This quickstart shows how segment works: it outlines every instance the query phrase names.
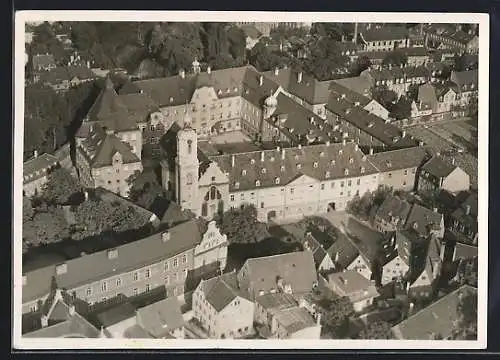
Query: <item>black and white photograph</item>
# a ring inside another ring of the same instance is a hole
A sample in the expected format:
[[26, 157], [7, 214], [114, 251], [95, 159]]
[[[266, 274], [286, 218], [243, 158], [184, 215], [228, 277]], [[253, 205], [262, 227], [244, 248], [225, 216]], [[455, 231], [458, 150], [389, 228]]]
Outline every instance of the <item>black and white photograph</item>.
[[21, 349], [108, 348], [294, 348], [440, 348], [469, 349], [486, 347], [486, 322], [488, 227], [488, 14], [155, 12], [25, 11], [16, 15], [14, 227], [14, 344]]

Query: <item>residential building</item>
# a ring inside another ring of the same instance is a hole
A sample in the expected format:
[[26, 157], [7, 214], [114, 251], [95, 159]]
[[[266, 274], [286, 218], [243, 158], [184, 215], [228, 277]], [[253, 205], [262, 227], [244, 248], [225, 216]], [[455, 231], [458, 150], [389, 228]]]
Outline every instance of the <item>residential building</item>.
[[410, 270], [410, 260], [411, 254], [412, 240], [417, 235], [410, 230], [404, 230], [393, 232], [386, 243], [382, 245], [382, 255], [380, 260], [380, 264], [382, 268], [381, 278], [380, 282], [382, 286], [386, 285], [398, 279], [402, 279], [407, 275]]
[[241, 288], [248, 292], [251, 299], [255, 299], [259, 296], [272, 292], [276, 292], [281, 291], [293, 295], [296, 299], [300, 299], [303, 295], [311, 292], [317, 281], [317, 275], [313, 256], [310, 251], [302, 251], [264, 257], [247, 259], [238, 273], [238, 282]]
[[367, 307], [373, 304], [373, 299], [379, 296], [379, 294], [375, 286], [375, 282], [367, 279], [354, 270], [344, 271], [345, 272], [333, 273], [328, 275], [328, 287], [336, 294], [341, 297], [347, 296], [350, 300], [356, 312], [361, 312]]
[[245, 290], [240, 288], [237, 277], [236, 272], [231, 272], [201, 282], [193, 293], [193, 306], [194, 317], [198, 319], [211, 338], [226, 339], [239, 338], [250, 335], [254, 332], [253, 326], [255, 305]]
[[477, 193], [472, 193], [467, 198], [451, 215], [450, 224], [450, 229], [455, 233], [464, 237], [464, 242], [468, 242], [477, 246], [478, 234], [478, 222], [477, 218], [478, 214], [478, 197]]
[[454, 262], [458, 262], [474, 258], [478, 256], [478, 247], [475, 245], [470, 245], [462, 243], [456, 242], [453, 247], [453, 251], [452, 260]]
[[23, 314], [22, 331], [22, 336], [28, 338], [94, 338], [105, 337], [99, 330], [78, 313], [70, 295], [66, 292], [57, 288], [52, 290], [46, 300], [41, 307], [36, 313]]
[[436, 282], [441, 273], [442, 260], [441, 257], [441, 245], [438, 239], [433, 236], [431, 236], [428, 242], [428, 247], [424, 257], [418, 258], [413, 266], [408, 283], [408, 296], [411, 298], [421, 298], [430, 297], [434, 291]]
[[445, 190], [453, 194], [463, 191], [468, 191], [470, 187], [470, 176], [460, 168], [443, 160], [441, 157], [436, 155], [429, 160], [422, 166], [418, 181], [418, 192], [432, 192], [436, 193], [441, 190]]
[[32, 57], [32, 67], [35, 72], [48, 71], [55, 69], [57, 65], [56, 64], [53, 55], [47, 53], [45, 54], [37, 54]]
[[134, 306], [127, 302], [123, 303], [101, 312], [96, 315], [97, 321], [98, 324], [107, 338], [124, 338], [125, 331], [136, 324], [136, 316], [137, 310]]
[[37, 151], [34, 152], [34, 157], [23, 163], [23, 195], [30, 197], [38, 195], [43, 191], [43, 188], [47, 181], [47, 177], [51, 170], [55, 168], [59, 165], [58, 159], [52, 155], [46, 153], [39, 155]]
[[478, 89], [478, 69], [473, 69], [475, 70], [470, 70], [458, 72], [452, 71], [450, 77], [450, 81], [456, 84], [457, 89], [456, 93], [459, 100], [459, 104], [463, 106], [469, 106], [473, 101], [477, 101]]
[[366, 97], [371, 98], [373, 84], [371, 79], [365, 76], [356, 76], [358, 77], [353, 77], [338, 79], [334, 80], [333, 82], [338, 84], [362, 96]]
[[369, 63], [373, 66], [378, 66], [383, 64], [384, 60], [390, 52], [382, 50], [373, 50], [369, 51], [358, 51], [358, 58], [365, 59], [369, 60]]
[[385, 233], [401, 230], [404, 226], [411, 208], [411, 204], [395, 195], [389, 194], [384, 200], [374, 213], [371, 220], [375, 228], [379, 231]]
[[91, 188], [102, 187], [127, 198], [132, 184], [128, 181], [134, 174], [142, 172], [142, 164], [140, 159], [129, 144], [122, 141], [112, 129], [104, 129], [97, 124], [91, 131], [88, 137], [84, 140], [80, 142], [77, 148], [76, 159], [80, 180], [84, 186]]
[[[355, 262], [359, 255], [359, 251], [349, 239], [345, 236], [341, 236], [333, 243], [327, 251], [334, 264], [334, 268], [336, 272], [344, 271], [350, 265]], [[368, 280], [371, 276], [371, 273], [368, 277]]]
[[461, 25], [447, 24], [430, 24], [424, 27], [424, 31], [426, 36], [426, 43], [433, 41], [439, 43], [439, 48], [457, 50], [470, 53], [477, 53], [479, 48], [479, 40], [476, 29], [472, 28], [467, 32], [463, 31]]
[[262, 37], [262, 33], [253, 25], [247, 24], [249, 25], [243, 25], [239, 27], [243, 30], [243, 31], [245, 35], [246, 45], [246, 50], [250, 50], [258, 43], [260, 38]]
[[157, 339], [166, 338], [185, 338], [184, 325], [184, 320], [181, 312], [179, 300], [175, 297], [171, 297], [149, 305], [148, 305], [137, 310], [136, 321], [138, 326], [142, 327], [150, 336]]
[[255, 315], [255, 321], [259, 324], [258, 331], [261, 336], [270, 339], [320, 339], [321, 329], [320, 321], [321, 317], [319, 313], [313, 316], [305, 307], [300, 306], [296, 299], [289, 294], [280, 292], [273, 292], [257, 297], [255, 301], [256, 306]]
[[312, 252], [317, 271], [327, 271], [334, 268], [335, 266], [330, 256], [324, 248], [323, 245], [318, 242], [315, 238], [312, 232], [308, 232], [305, 237], [303, 241], [303, 246], [306, 251]]
[[[379, 173], [379, 185], [388, 187], [394, 190], [413, 191], [416, 186], [417, 172], [421, 166], [428, 157], [426, 150], [423, 146], [416, 146], [397, 150], [374, 153], [367, 156], [368, 161], [373, 164]], [[407, 137], [405, 130], [403, 130], [404, 136]]]
[[384, 51], [391, 51], [397, 48], [405, 48], [409, 46], [409, 34], [408, 29], [404, 26], [393, 24], [386, 24], [382, 26], [367, 26], [365, 30], [361, 30], [359, 34], [360, 42], [363, 46], [364, 50], [369, 51], [379, 50]]
[[369, 68], [363, 71], [360, 76], [368, 77], [373, 83], [375, 87], [384, 87], [395, 92], [399, 96], [406, 95], [411, 85], [416, 85], [425, 83], [429, 81], [430, 75], [429, 70], [424, 66], [410, 66], [406, 65], [394, 66], [388, 63], [387, 67], [377, 66], [374, 68]]
[[437, 119], [444, 119], [444, 116], [451, 115], [451, 112], [458, 103], [457, 98], [456, 86], [452, 84], [428, 83], [420, 86], [418, 90], [417, 100], [412, 106], [412, 118], [419, 120], [424, 117], [429, 117], [431, 116]]
[[466, 285], [448, 294], [419, 311], [400, 323], [393, 327], [392, 331], [396, 339], [415, 340], [433, 340], [438, 338], [449, 339], [461, 318], [458, 307], [462, 298], [468, 295], [472, 295], [477, 296], [477, 289]]
[[280, 149], [209, 156], [202, 153], [197, 145], [197, 136], [195, 131], [188, 126], [176, 132], [172, 128], [162, 143], [164, 158], [162, 162], [162, 183], [165, 189], [174, 195], [175, 201], [185, 210], [189, 210], [199, 216], [210, 219], [216, 214], [231, 207], [236, 208], [246, 204], [254, 204], [258, 211], [258, 218], [263, 221], [270, 219], [296, 218], [320, 212], [325, 212], [329, 209], [338, 210], [344, 209], [348, 201], [356, 195], [377, 189], [378, 185], [375, 169], [367, 160], [357, 144], [347, 143], [301, 146]]
[[428, 49], [422, 45], [418, 47], [408, 47], [404, 49], [401, 49], [401, 51], [407, 58], [406, 64], [411, 67], [417, 67], [428, 64], [431, 60]]
[[438, 238], [443, 239], [445, 230], [444, 221], [444, 216], [440, 213], [439, 213], [437, 207], [432, 210], [426, 208], [416, 203], [412, 205], [412, 206], [405, 223], [405, 229], [411, 229], [413, 230], [422, 236], [426, 237], [432, 235]]
[[[207, 243], [215, 248], [220, 246], [220, 241], [207, 234], [196, 219], [180, 224], [165, 231], [155, 233], [142, 239], [126, 243], [120, 243], [118, 239], [102, 243], [100, 249], [94, 249], [90, 246], [95, 246], [84, 240], [75, 243], [60, 249], [61, 253], [51, 252], [46, 255], [50, 262], [41, 266], [27, 261], [23, 261], [23, 287], [22, 291], [23, 313], [38, 309], [38, 301], [46, 298], [50, 291], [51, 281], [55, 280], [59, 286], [71, 293], [75, 293], [76, 297], [90, 304], [104, 302], [120, 294], [132, 296], [147, 292], [161, 286], [165, 286], [168, 297], [181, 296], [184, 292], [184, 283], [189, 271], [195, 270], [195, 264], [199, 263], [199, 256], [203, 257], [205, 253], [195, 254], [196, 245]], [[206, 247], [206, 253], [211, 250]]]
[[56, 67], [46, 71], [39, 73], [35, 75], [35, 81], [47, 85], [57, 92], [63, 92], [87, 82], [95, 80], [96, 78], [95, 74], [87, 66], [68, 66], [66, 67]]

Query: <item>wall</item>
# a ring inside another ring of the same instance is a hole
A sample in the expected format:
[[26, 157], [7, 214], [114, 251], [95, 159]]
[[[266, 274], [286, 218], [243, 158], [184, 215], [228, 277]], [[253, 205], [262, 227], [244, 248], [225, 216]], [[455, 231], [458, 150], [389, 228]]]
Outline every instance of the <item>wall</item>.
[[364, 108], [365, 110], [385, 120], [389, 119], [389, 111], [386, 109], [380, 104], [374, 100], [371, 100]]
[[112, 325], [106, 328], [106, 329], [112, 336], [112, 338], [124, 338], [124, 332], [129, 328], [135, 325], [136, 323], [136, 316], [132, 317], [124, 320], [118, 323]]
[[372, 305], [373, 303], [373, 297], [368, 297], [370, 298], [365, 298], [356, 302], [353, 302], [353, 306], [355, 311], [357, 312], [361, 312], [362, 311], [368, 306]]
[[346, 269], [349, 270], [356, 270], [357, 272], [368, 280], [370, 280], [372, 275], [371, 266], [363, 257], [362, 255], [358, 255], [356, 259], [349, 265], [348, 265]]
[[391, 187], [395, 190], [399, 190], [412, 191], [415, 187], [416, 167], [411, 168], [395, 170], [384, 172], [379, 174], [379, 184]]
[[130, 145], [132, 149], [132, 152], [137, 155], [137, 156], [140, 160], [142, 156], [142, 133], [141, 131], [137, 129], [137, 130], [128, 131], [124, 132], [117, 132], [116, 135], [121, 140], [125, 143]]
[[47, 181], [47, 175], [33, 181], [23, 184], [23, 190], [26, 196], [30, 197], [35, 195], [36, 194], [40, 194], [43, 188], [43, 187]]
[[409, 269], [409, 266], [398, 256], [397, 256], [384, 266], [382, 272], [382, 277], [381, 282], [383, 286], [391, 282], [394, 277], [401, 277], [405, 275]]
[[95, 180], [95, 187], [101, 187], [125, 197], [129, 194], [130, 186], [126, 180], [137, 171], [142, 172], [142, 166], [141, 162], [125, 164], [122, 161], [121, 156], [115, 156], [119, 154], [117, 153], [114, 157], [112, 165], [104, 167], [92, 169], [92, 176]]
[[315, 325], [317, 326], [313, 326], [307, 327], [289, 335], [289, 338], [294, 339], [320, 339], [321, 331], [321, 326], [319, 325]]
[[241, 297], [237, 297], [220, 312], [217, 318], [217, 323], [214, 330], [214, 334], [219, 338], [225, 337], [226, 338], [238, 338], [253, 332], [253, 325], [255, 306], [253, 302]]
[[209, 223], [207, 231], [203, 236], [201, 243], [195, 247], [194, 254], [194, 267], [195, 269], [200, 267], [206, 265], [219, 261], [221, 271], [225, 269], [226, 265], [228, 248], [227, 235], [221, 234], [220, 230], [216, 227], [216, 223], [213, 221]]

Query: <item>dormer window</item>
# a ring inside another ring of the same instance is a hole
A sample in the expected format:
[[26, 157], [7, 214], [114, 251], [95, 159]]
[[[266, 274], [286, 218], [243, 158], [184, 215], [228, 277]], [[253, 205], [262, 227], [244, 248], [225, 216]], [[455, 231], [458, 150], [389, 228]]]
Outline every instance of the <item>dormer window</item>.
[[298, 156], [299, 157], [297, 153], [294, 157], [295, 160], [298, 160]]
[[344, 175], [346, 176], [349, 175], [349, 169], [346, 168], [344, 171]]
[[255, 186], [258, 187], [260, 187], [261, 184], [259, 180], [256, 180], [255, 182]]
[[324, 157], [325, 153], [323, 151], [321, 152], [320, 153], [320, 157]]
[[280, 184], [280, 179], [278, 176], [275, 180], [275, 184], [277, 185]]
[[118, 250], [116, 249], [110, 249], [112, 250], [108, 250], [107, 256], [108, 254], [108, 259], [116, 259], [118, 256]]
[[300, 163], [296, 165], [297, 170], [298, 169], [301, 169], [301, 164]]
[[174, 100], [174, 98], [172, 97], [169, 98], [170, 103], [172, 103]]
[[266, 174], [266, 168], [262, 168], [261, 171], [262, 174]]
[[255, 160], [253, 159], [251, 159], [250, 162], [251, 164], [255, 164]]
[[353, 164], [354, 160], [352, 157], [349, 159], [349, 163], [352, 164]]
[[392, 167], [392, 165], [391, 161], [387, 161], [386, 164], [387, 167], [390, 168]]
[[343, 154], [343, 150], [341, 148], [338, 152], [339, 155], [342, 155]]
[[239, 189], [240, 185], [240, 183], [239, 182], [235, 182], [234, 187], [236, 188], [234, 189]]
[[361, 167], [360, 171], [363, 175], [365, 172], [365, 167]]
[[238, 87], [234, 87], [234, 92], [237, 92], [238, 91]]
[[330, 171], [326, 171], [325, 176], [325, 178], [328, 178], [326, 179], [330, 178]]
[[336, 161], [335, 160], [331, 160], [330, 164], [331, 162], [331, 165], [335, 165], [336, 163]]
[[318, 162], [314, 162], [313, 167], [316, 168], [318, 167]]
[[221, 95], [222, 94], [222, 90], [220, 88], [217, 92], [218, 95]]
[[280, 170], [282, 172], [286, 171], [285, 170], [285, 166], [283, 165], [281, 165]]

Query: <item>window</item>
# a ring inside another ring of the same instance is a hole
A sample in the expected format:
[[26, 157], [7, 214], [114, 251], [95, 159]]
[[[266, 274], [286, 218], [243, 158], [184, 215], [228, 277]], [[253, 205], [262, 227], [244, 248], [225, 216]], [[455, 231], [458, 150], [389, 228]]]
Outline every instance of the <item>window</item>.
[[165, 284], [168, 285], [170, 284], [170, 279], [168, 275], [167, 274], [164, 278]]
[[207, 216], [208, 210], [208, 208], [207, 203], [203, 202], [205, 203], [202, 203], [202, 209], [201, 207], [202, 216], [205, 216], [203, 217]]
[[360, 185], [360, 179], [357, 179], [357, 185]]
[[290, 193], [293, 194], [294, 192], [294, 188], [290, 188]]
[[184, 265], [187, 261], [187, 256], [188, 255], [184, 254], [182, 256], [182, 262]]
[[261, 202], [261, 208], [264, 208], [264, 202]]
[[87, 288], [86, 290], [86, 294], [87, 296], [91, 296], [92, 294], [92, 289], [91, 288]]
[[388, 173], [388, 178], [392, 178], [392, 173]]
[[146, 286], [145, 291], [148, 292], [149, 292], [151, 288], [150, 285], [151, 284], [146, 284]]
[[117, 278], [116, 281], [116, 287], [120, 287], [121, 285], [121, 278]]
[[325, 184], [321, 184], [321, 190], [324, 190], [325, 188]]
[[257, 187], [259, 187], [261, 184], [259, 180], [256, 180], [255, 185]]
[[230, 196], [230, 201], [234, 201], [234, 194], [233, 194], [231, 195]]
[[146, 269], [145, 276], [146, 278], [150, 278], [151, 274], [151, 273], [150, 269]]
[[348, 180], [347, 183], [348, 187], [352, 186], [352, 180]]
[[343, 188], [345, 184], [344, 181], [341, 181], [341, 187]]
[[278, 176], [275, 180], [275, 184], [280, 184], [280, 179]]
[[332, 189], [335, 188], [335, 182], [331, 182], [331, 187]]
[[136, 288], [133, 289], [133, 294], [134, 296], [138, 295], [138, 289]]
[[138, 281], [138, 272], [135, 272], [133, 276], [133, 280], [136, 281]]
[[101, 291], [103, 292], [107, 291], [107, 282], [102, 282], [101, 285]]
[[173, 267], [177, 267], [178, 265], [178, 260], [179, 259], [175, 258], [173, 260]]

